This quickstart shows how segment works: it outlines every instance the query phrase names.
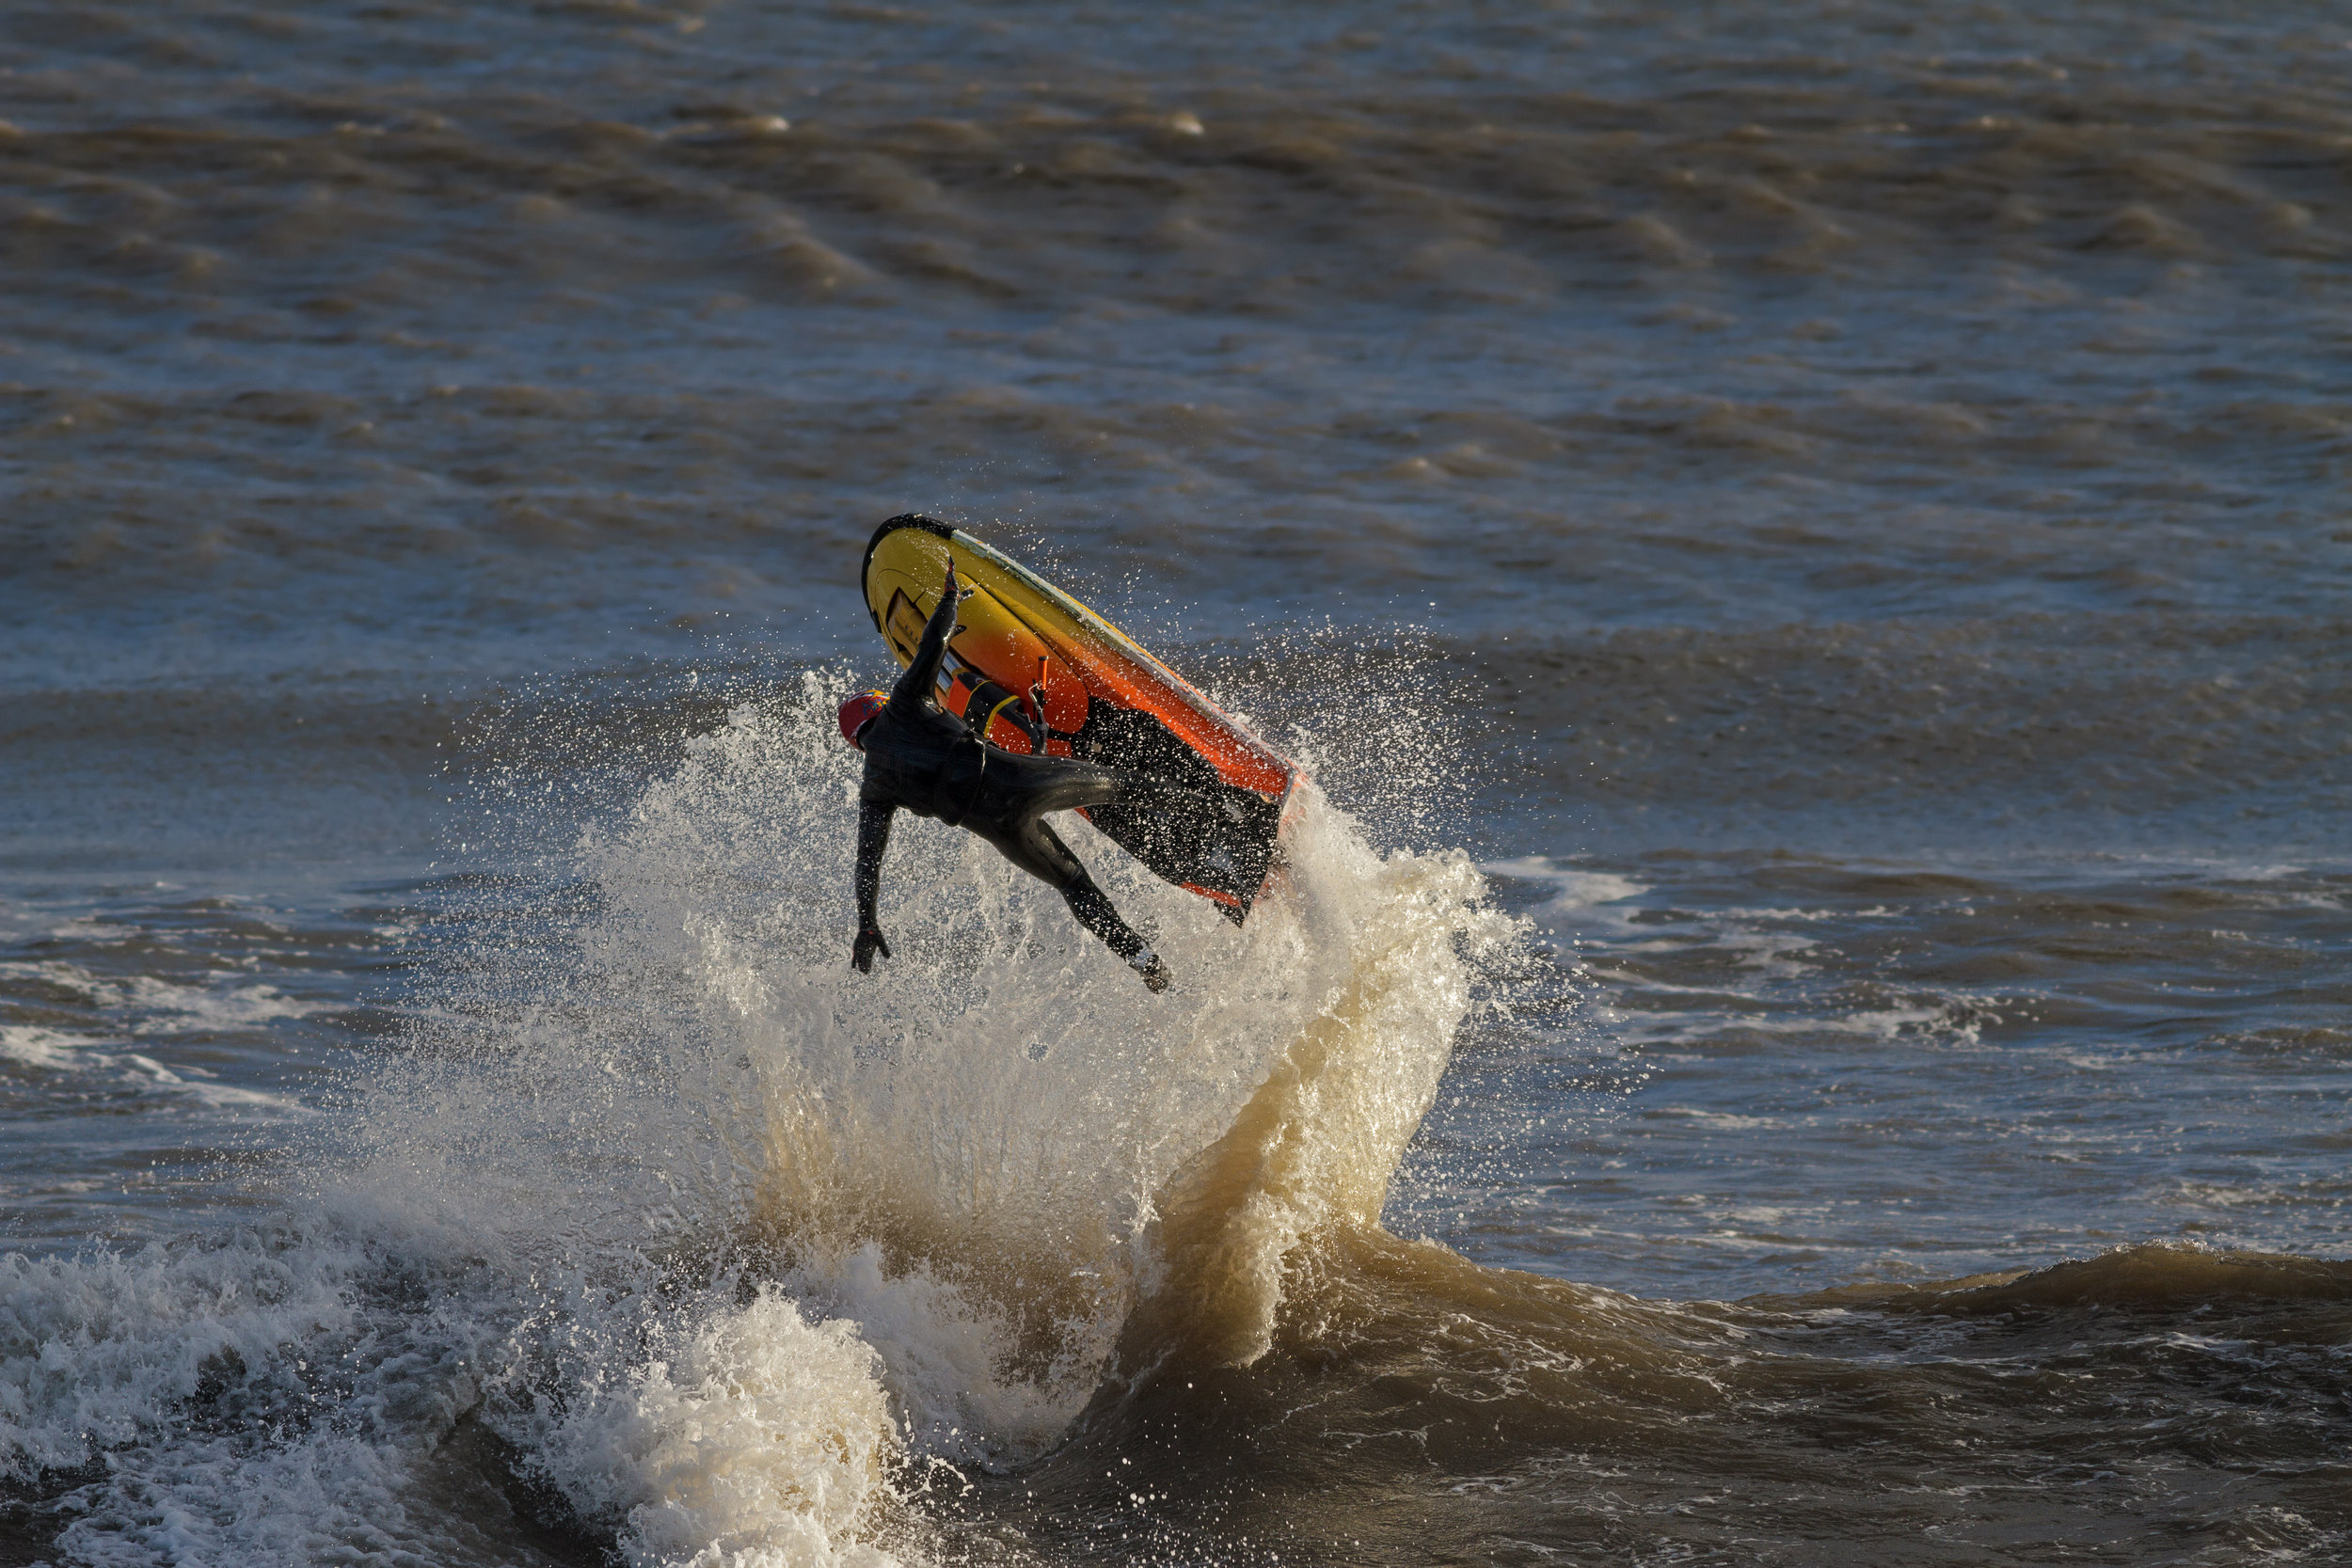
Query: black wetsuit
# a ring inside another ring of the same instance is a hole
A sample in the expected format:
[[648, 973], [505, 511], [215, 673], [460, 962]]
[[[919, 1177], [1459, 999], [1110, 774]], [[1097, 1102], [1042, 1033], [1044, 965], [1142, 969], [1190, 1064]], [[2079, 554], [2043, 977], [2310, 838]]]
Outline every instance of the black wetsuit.
[[[1128, 800], [1144, 783], [1135, 776], [1070, 758], [1014, 752], [985, 743], [965, 721], [947, 713], [933, 698], [956, 611], [955, 594], [943, 594], [910, 667], [898, 680], [884, 709], [860, 735], [865, 759], [857, 849], [856, 896], [861, 933], [876, 931], [881, 866], [896, 808], [966, 828], [991, 842], [1013, 863], [1061, 892], [1073, 916], [1123, 959], [1135, 961], [1146, 945], [1125, 924], [1077, 858], [1041, 818], [1047, 813]], [[992, 706], [975, 693], [971, 705], [983, 724]]]

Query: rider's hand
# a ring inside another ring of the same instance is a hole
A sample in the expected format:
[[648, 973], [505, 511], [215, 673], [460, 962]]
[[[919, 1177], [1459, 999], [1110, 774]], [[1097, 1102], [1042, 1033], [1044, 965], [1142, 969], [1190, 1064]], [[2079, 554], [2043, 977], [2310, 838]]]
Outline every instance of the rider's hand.
[[866, 927], [858, 932], [853, 948], [852, 965], [861, 973], [869, 973], [874, 955], [878, 949], [883, 958], [891, 958], [891, 950], [879, 927]]
[[1023, 727], [1031, 740], [1033, 754], [1045, 754], [1050, 731], [1045, 721], [1045, 697], [1041, 686], [1032, 685], [1023, 711]]

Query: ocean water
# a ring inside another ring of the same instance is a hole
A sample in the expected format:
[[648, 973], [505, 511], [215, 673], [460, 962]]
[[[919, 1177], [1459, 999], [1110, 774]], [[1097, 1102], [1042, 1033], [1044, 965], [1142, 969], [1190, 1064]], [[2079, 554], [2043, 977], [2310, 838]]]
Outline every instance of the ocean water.
[[[22, 2], [0, 24], [0, 1562], [74, 1564], [2246, 1564], [2352, 1560], [2352, 19], [2329, 6], [1746, 4], [1202, 6]], [[1072, 842], [1178, 974], [1156, 998], [983, 845], [904, 823], [884, 878], [892, 959], [849, 970], [853, 771], [830, 706], [890, 672], [855, 588], [872, 526], [909, 509], [958, 520], [1104, 609], [1313, 774], [1287, 884], [1238, 932], [1073, 822]]]

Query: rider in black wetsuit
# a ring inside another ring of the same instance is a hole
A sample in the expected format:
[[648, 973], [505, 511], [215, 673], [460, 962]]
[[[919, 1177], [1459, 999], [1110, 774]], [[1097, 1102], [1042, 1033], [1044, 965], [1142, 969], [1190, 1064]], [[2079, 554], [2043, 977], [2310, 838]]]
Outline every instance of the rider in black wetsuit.
[[[1122, 920], [1073, 852], [1041, 818], [1047, 813], [1124, 800], [1147, 784], [1144, 779], [1073, 759], [1045, 755], [1041, 692], [1032, 689], [1033, 713], [993, 689], [972, 694], [969, 723], [947, 713], [933, 697], [961, 595], [951, 562], [938, 607], [930, 619], [915, 657], [884, 703], [878, 693], [861, 694], [841, 705], [843, 734], [865, 754], [856, 865], [859, 930], [853, 948], [853, 965], [868, 973], [875, 952], [891, 956], [876, 919], [881, 868], [895, 809], [901, 808], [977, 832], [1019, 866], [1060, 891], [1075, 918], [1139, 973], [1155, 993], [1169, 985], [1168, 970]], [[1031, 736], [1035, 754], [1024, 755], [987, 743], [980, 737], [990, 718], [1000, 711]]]

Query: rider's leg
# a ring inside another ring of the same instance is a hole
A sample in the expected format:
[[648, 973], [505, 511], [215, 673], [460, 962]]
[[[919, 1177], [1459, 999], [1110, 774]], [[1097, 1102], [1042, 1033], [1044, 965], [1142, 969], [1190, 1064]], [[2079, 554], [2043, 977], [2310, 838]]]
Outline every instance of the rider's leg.
[[1139, 777], [1075, 759], [992, 756], [983, 790], [1003, 800], [1009, 818], [1032, 817], [1054, 812], [1079, 809], [1126, 799], [1147, 784]]
[[1003, 835], [990, 834], [991, 840], [1012, 862], [1061, 893], [1074, 918], [1124, 959], [1132, 962], [1146, 945], [1123, 921], [1082, 863], [1047, 824], [1031, 816], [1016, 825], [1013, 832]]

